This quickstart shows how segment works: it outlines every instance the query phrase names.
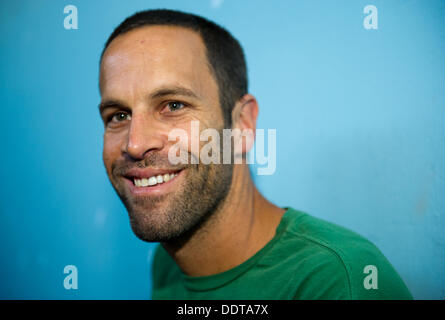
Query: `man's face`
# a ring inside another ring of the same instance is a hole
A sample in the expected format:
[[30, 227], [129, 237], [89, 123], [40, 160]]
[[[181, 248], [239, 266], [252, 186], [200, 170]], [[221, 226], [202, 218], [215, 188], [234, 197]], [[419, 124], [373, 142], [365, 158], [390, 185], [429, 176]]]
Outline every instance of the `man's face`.
[[[128, 210], [132, 228], [137, 236], [146, 241], [166, 241], [176, 238], [193, 229], [205, 220], [225, 198], [230, 188], [232, 173], [232, 165], [218, 165], [190, 164], [172, 165], [168, 159], [169, 148], [178, 141], [168, 141], [169, 132], [177, 128], [185, 130], [190, 138], [190, 121], [199, 121], [200, 129], [214, 128], [220, 131], [223, 127], [223, 117], [218, 98], [218, 86], [209, 68], [202, 39], [198, 34], [185, 28], [166, 26], [150, 26], [133, 30], [114, 39], [104, 54], [100, 70], [101, 116], [105, 124], [103, 158], [109, 179]], [[191, 157], [200, 158], [190, 150], [190, 140], [183, 144], [179, 147]]]

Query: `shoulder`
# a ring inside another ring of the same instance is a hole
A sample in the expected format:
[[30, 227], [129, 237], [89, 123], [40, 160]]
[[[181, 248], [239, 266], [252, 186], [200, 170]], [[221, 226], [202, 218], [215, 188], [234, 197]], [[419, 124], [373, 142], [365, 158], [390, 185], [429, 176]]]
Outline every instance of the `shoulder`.
[[374, 244], [358, 234], [335, 224], [316, 218], [297, 210], [289, 209], [285, 216], [288, 224], [286, 230], [282, 235], [281, 243], [286, 246], [292, 261], [292, 267], [296, 284], [295, 298], [308, 299], [412, 299], [411, 295], [400, 277], [386, 258]]

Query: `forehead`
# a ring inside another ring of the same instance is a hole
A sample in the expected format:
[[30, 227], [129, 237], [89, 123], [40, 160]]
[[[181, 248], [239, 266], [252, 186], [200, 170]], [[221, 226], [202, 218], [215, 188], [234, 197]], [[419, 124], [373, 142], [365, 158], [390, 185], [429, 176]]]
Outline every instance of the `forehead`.
[[110, 92], [114, 94], [133, 92], [172, 84], [189, 86], [193, 90], [198, 91], [209, 90], [209, 84], [214, 89], [216, 84], [209, 69], [204, 42], [198, 33], [182, 27], [170, 26], [148, 26], [133, 30], [116, 37], [105, 51], [100, 68], [100, 88], [102, 95]]

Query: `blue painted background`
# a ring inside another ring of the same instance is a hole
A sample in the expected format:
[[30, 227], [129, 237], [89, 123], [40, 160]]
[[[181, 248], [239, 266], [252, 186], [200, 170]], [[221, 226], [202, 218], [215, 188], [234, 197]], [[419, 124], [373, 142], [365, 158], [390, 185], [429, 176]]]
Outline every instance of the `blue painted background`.
[[[258, 128], [277, 128], [277, 169], [275, 175], [255, 177], [259, 187], [269, 199], [282, 206], [291, 206], [352, 229], [373, 241], [395, 266], [416, 298], [445, 298], [445, 1], [376, 0], [336, 1], [127, 1], [40, 1], [2, 1], [0, 5], [0, 96], [1, 100], [0, 217], [0, 298], [39, 299], [146, 299], [150, 297], [150, 263], [154, 245], [140, 241], [132, 233], [126, 212], [108, 181], [101, 161], [102, 127], [98, 112], [98, 58], [106, 38], [125, 17], [141, 9], [166, 7], [200, 14], [225, 26], [241, 41], [247, 55], [251, 92], [257, 96], [261, 107]], [[363, 9], [368, 3], [378, 7], [379, 30], [364, 30]], [[79, 30], [65, 30], [63, 8], [69, 4], [77, 5], [79, 15]], [[79, 290], [65, 290], [63, 268], [71, 263], [79, 269]]]

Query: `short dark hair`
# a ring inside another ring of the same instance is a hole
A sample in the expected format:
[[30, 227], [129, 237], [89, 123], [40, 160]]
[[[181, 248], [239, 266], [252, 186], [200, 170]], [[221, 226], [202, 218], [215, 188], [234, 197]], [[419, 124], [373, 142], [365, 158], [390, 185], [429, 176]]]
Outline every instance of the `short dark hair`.
[[231, 127], [231, 114], [235, 104], [248, 90], [247, 68], [243, 50], [238, 41], [224, 28], [202, 17], [196, 15], [173, 10], [161, 9], [157, 9], [138, 12], [124, 20], [113, 32], [108, 39], [101, 54], [101, 60], [108, 46], [116, 37], [134, 29], [145, 26], [158, 25], [177, 26], [190, 29], [198, 33], [202, 38], [206, 48], [206, 54], [210, 69], [214, 76], [218, 85], [219, 93], [219, 100], [223, 113], [225, 126]]

